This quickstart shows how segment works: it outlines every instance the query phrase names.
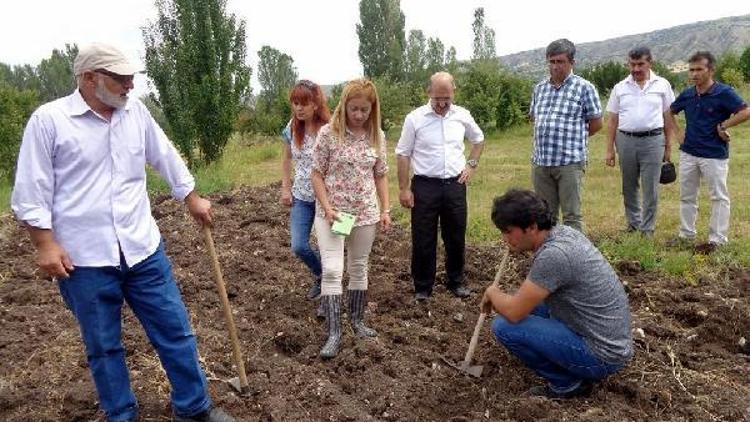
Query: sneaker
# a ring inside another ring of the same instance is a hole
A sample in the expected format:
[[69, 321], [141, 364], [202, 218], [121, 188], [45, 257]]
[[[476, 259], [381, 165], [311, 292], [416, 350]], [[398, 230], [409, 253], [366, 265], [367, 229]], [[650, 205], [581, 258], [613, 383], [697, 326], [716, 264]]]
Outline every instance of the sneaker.
[[706, 242], [698, 244], [694, 246], [694, 252], [698, 254], [702, 254], [706, 255], [716, 251], [717, 250], [719, 246], [717, 243], [713, 242]]
[[420, 291], [415, 293], [415, 300], [418, 302], [423, 302], [429, 299], [431, 295], [429, 292], [424, 292]]
[[448, 289], [453, 295], [459, 298], [465, 298], [470, 296], [471, 292], [469, 289], [463, 286], [460, 285], [455, 287], [449, 288]]
[[234, 418], [226, 413], [220, 408], [216, 407], [213, 407], [208, 410], [198, 414], [191, 417], [181, 417], [173, 414], [173, 421], [176, 422], [235, 422], [235, 418]]
[[560, 400], [569, 399], [577, 397], [585, 397], [590, 395], [593, 390], [593, 383], [584, 379], [578, 387], [568, 392], [562, 393], [556, 392], [549, 387], [549, 385], [542, 385], [533, 387], [527, 391], [527, 395], [534, 397], [545, 397], [552, 400]]

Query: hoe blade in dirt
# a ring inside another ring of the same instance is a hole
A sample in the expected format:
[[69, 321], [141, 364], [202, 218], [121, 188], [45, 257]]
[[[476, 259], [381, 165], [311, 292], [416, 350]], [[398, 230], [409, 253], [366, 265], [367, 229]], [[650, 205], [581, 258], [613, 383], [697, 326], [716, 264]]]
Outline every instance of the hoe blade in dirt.
[[441, 360], [449, 366], [455, 368], [455, 369], [472, 376], [476, 378], [480, 378], [482, 374], [483, 370], [483, 365], [470, 365], [463, 362], [458, 364], [450, 360], [445, 356], [441, 356]]

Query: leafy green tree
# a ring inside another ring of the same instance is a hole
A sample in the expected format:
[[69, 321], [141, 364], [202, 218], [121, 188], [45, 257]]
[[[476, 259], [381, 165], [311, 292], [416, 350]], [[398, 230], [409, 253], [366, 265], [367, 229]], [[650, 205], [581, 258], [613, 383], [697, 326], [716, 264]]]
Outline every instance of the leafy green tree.
[[356, 26], [356, 30], [359, 40], [359, 47], [358, 51], [365, 75], [369, 78], [386, 76], [395, 81], [403, 80], [403, 65], [406, 42], [405, 37], [405, 17], [400, 8], [400, 0], [360, 0], [359, 6], [360, 12], [360, 22]]
[[294, 61], [292, 57], [283, 53], [276, 49], [266, 45], [261, 48], [258, 52], [259, 59], [258, 70], [258, 76], [261, 87], [260, 100], [264, 109], [269, 110], [279, 101], [288, 102], [287, 98], [288, 90], [293, 87], [297, 79], [297, 72], [294, 66]]
[[686, 78], [685, 78], [669, 69], [667, 66], [662, 63], [657, 61], [653, 61], [651, 67], [652, 71], [658, 75], [668, 80], [673, 89], [678, 92], [685, 88], [686, 84]]
[[739, 62], [740, 69], [742, 73], [743, 77], [746, 82], [750, 82], [750, 46], [747, 46], [744, 50], [740, 57]]
[[24, 127], [31, 114], [38, 104], [37, 93], [31, 90], [20, 90], [3, 81], [0, 81], [0, 180], [12, 181], [15, 171], [17, 158]]
[[576, 73], [580, 76], [589, 81], [594, 85], [601, 96], [607, 96], [613, 87], [628, 75], [629, 71], [624, 63], [612, 61], [600, 63], [580, 69]]
[[422, 30], [411, 30], [407, 41], [405, 57], [405, 80], [414, 82], [418, 82], [425, 78], [427, 62], [426, 53], [426, 40]]
[[434, 38], [430, 37], [427, 42], [427, 50], [425, 54], [426, 64], [426, 71], [427, 75], [431, 75], [441, 70], [445, 69], [445, 49], [441, 40], [436, 37]]
[[472, 26], [474, 35], [472, 60], [490, 60], [496, 58], [495, 31], [485, 25], [485, 19], [484, 8], [481, 7], [474, 10], [474, 20]]
[[745, 84], [742, 72], [736, 68], [725, 68], [722, 73], [721, 81], [738, 89], [744, 88]]
[[715, 71], [715, 78], [727, 84], [727, 79], [736, 79], [737, 71], [741, 76], [741, 64], [739, 55], [732, 51], [729, 51], [719, 57], [717, 61]]
[[469, 109], [477, 123], [483, 130], [488, 131], [494, 129], [501, 130], [523, 122], [527, 121], [532, 85], [531, 81], [514, 75], [501, 67], [497, 61], [483, 60], [476, 60], [469, 63], [464, 73], [460, 73], [457, 79], [457, 103]]
[[50, 57], [41, 61], [36, 70], [40, 85], [39, 90], [39, 97], [42, 102], [47, 102], [70, 94], [76, 87], [75, 77], [73, 74], [73, 62], [79, 51], [77, 44], [65, 44], [65, 50], [54, 49]]
[[451, 46], [446, 52], [444, 63], [445, 65], [445, 69], [450, 73], [454, 75], [457, 73], [459, 66], [457, 59], [455, 47]]
[[[144, 43], [146, 47], [146, 69], [158, 92], [158, 100], [170, 125], [172, 138], [191, 166], [201, 162], [209, 163], [221, 157], [242, 104], [249, 94], [250, 69], [246, 64], [245, 21], [225, 12], [226, 0], [155, 0], [158, 11], [157, 20], [143, 28]], [[201, 155], [196, 157], [196, 145]]]

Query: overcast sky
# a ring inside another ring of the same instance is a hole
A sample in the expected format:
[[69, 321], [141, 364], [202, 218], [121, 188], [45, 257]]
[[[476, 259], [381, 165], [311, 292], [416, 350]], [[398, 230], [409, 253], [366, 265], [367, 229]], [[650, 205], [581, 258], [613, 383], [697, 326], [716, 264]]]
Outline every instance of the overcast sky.
[[[401, 6], [406, 18], [406, 30], [422, 29], [427, 37], [438, 36], [446, 47], [455, 46], [459, 60], [469, 58], [472, 53], [472, 33], [473, 9], [484, 6], [486, 23], [496, 31], [497, 52], [501, 55], [545, 46], [551, 40], [564, 37], [580, 43], [651, 31], [677, 25], [750, 13], [750, 2], [735, 0], [718, 0], [700, 3], [684, 1], [613, 2], [576, 0], [552, 2], [527, 1], [513, 2], [480, 0], [401, 0]], [[269, 45], [293, 57], [299, 76], [324, 84], [336, 83], [361, 75], [362, 70], [357, 53], [358, 43], [355, 26], [359, 19], [358, 0], [228, 0], [227, 10], [246, 20], [247, 26], [248, 60], [253, 68], [253, 92], [259, 91], [256, 77], [257, 51], [264, 45]], [[108, 42], [117, 46], [135, 61], [142, 62], [143, 46], [141, 27], [156, 16], [154, 0], [95, 1], [91, 0], [4, 0], [0, 17], [0, 61], [11, 64], [35, 64], [66, 43], [76, 43], [81, 46], [94, 41]], [[138, 90], [144, 89], [142, 80]]]

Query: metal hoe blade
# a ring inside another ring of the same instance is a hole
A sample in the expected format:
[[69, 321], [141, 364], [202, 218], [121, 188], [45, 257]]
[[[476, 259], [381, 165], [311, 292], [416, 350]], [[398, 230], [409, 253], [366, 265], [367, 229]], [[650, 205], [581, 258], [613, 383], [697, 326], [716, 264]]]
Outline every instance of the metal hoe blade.
[[482, 374], [483, 370], [483, 365], [466, 365], [462, 362], [461, 364], [457, 364], [450, 360], [445, 356], [441, 355], [441, 360], [449, 366], [459, 371], [463, 372], [476, 378], [480, 378]]

